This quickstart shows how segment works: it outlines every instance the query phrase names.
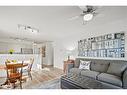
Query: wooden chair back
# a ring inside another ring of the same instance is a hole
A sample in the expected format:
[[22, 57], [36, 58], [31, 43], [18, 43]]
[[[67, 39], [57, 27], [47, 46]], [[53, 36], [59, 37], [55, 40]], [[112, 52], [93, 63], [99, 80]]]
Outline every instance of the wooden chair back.
[[18, 79], [20, 82], [20, 86], [22, 89], [21, 85], [22, 75], [23, 66], [23, 62], [19, 64], [20, 63], [11, 63], [5, 62], [6, 67], [7, 79], [8, 83], [15, 83]]
[[30, 63], [28, 65], [28, 71], [31, 71], [34, 61], [34, 58], [30, 58]]

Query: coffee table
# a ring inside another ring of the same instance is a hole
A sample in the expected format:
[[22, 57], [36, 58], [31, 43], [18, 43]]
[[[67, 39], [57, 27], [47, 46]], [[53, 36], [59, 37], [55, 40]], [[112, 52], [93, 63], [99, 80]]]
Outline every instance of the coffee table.
[[68, 74], [61, 77], [61, 88], [64, 89], [112, 89], [107, 86], [101, 83], [101, 82], [88, 77], [83, 76], [75, 74]]

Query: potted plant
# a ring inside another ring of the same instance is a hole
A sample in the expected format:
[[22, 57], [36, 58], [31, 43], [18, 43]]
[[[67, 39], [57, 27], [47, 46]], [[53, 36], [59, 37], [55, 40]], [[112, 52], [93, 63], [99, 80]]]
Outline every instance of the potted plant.
[[9, 51], [10, 54], [13, 54], [14, 52], [13, 48], [12, 50], [11, 48]]

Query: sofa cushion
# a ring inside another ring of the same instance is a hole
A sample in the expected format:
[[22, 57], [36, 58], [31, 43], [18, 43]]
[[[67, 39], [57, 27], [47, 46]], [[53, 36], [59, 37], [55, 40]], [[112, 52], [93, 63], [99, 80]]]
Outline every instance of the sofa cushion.
[[96, 79], [96, 78], [99, 73], [100, 72], [86, 70], [82, 70], [81, 72], [81, 76], [82, 75], [95, 79]]
[[109, 64], [108, 62], [102, 61], [94, 61], [96, 62], [92, 62], [91, 65], [91, 70], [94, 71], [101, 72], [104, 73], [102, 72], [107, 72], [107, 71]]
[[71, 73], [76, 74], [80, 74], [81, 73], [81, 69], [77, 68], [73, 68], [68, 71]]
[[116, 75], [120, 77], [121, 77], [124, 70], [126, 69], [127, 65], [126, 63], [110, 63], [109, 67], [107, 71], [107, 73]]
[[82, 69], [87, 70], [85, 69], [90, 70], [90, 65], [91, 61], [86, 61], [80, 60], [80, 64], [79, 69]]
[[114, 75], [103, 73], [102, 73], [98, 75], [97, 78], [98, 80], [108, 83], [121, 87], [122, 87], [122, 81], [120, 77]]

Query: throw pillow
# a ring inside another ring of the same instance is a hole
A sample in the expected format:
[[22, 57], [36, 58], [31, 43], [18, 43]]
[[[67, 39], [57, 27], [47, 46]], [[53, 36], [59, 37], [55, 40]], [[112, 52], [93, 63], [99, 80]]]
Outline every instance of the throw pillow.
[[80, 60], [80, 64], [79, 69], [91, 70], [90, 69], [90, 65], [91, 61], [86, 61]]
[[123, 72], [127, 67], [127, 65], [124, 63], [110, 63], [110, 65], [107, 71], [107, 73], [116, 75], [120, 77], [121, 77]]

